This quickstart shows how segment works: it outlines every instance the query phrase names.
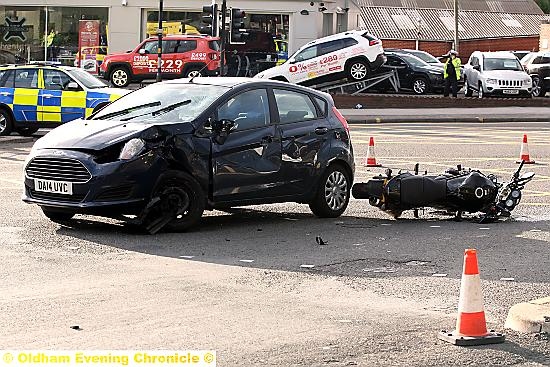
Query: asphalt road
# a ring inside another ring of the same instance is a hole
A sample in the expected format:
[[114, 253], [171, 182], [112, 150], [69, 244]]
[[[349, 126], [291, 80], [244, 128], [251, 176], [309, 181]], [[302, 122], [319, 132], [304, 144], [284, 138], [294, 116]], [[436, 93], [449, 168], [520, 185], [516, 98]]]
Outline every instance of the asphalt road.
[[[481, 225], [467, 221], [455, 222], [427, 211], [417, 220], [410, 213], [396, 221], [362, 201], [353, 200], [343, 217], [330, 220], [315, 219], [305, 205], [291, 204], [266, 205], [207, 214], [198, 230], [186, 234], [166, 233], [153, 236], [138, 235], [117, 221], [81, 216], [68, 228], [49, 222], [36, 207], [20, 202], [22, 168], [30, 143], [0, 145], [0, 326], [1, 349], [19, 348], [34, 349], [217, 349], [219, 366], [510, 366], [550, 366], [550, 341], [538, 335], [522, 335], [508, 330], [506, 344], [461, 349], [437, 340], [437, 331], [454, 327], [464, 248], [478, 249], [487, 320], [490, 327], [501, 331], [508, 311], [512, 304], [550, 295], [550, 213], [550, 166], [550, 127], [543, 123], [471, 124], [406, 124], [352, 125], [352, 134], [357, 162], [356, 182], [362, 181], [385, 168], [366, 169], [362, 164], [370, 135], [375, 136], [377, 161], [393, 169], [411, 169], [419, 161], [422, 171], [439, 172], [458, 163], [509, 178], [516, 165], [523, 133], [528, 133], [532, 157], [539, 163], [528, 168], [538, 174], [525, 190], [523, 201], [509, 222]], [[327, 245], [317, 246], [315, 236], [321, 236]], [[77, 324], [82, 331], [70, 329]]]

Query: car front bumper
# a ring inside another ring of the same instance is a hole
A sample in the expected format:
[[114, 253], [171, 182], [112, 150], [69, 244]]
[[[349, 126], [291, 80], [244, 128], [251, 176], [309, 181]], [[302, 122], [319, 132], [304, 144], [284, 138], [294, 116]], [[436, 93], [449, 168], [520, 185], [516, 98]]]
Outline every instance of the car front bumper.
[[[155, 183], [162, 170], [163, 164], [160, 159], [150, 152], [129, 161], [116, 161], [102, 164], [96, 163], [93, 156], [82, 152], [58, 149], [37, 152], [28, 159], [25, 169], [24, 190], [22, 200], [27, 203], [75, 214], [88, 214], [115, 217], [124, 214], [135, 215], [139, 214], [150, 197]], [[77, 182], [62, 177], [67, 174], [65, 169], [61, 169], [58, 162], [49, 167], [44, 167], [44, 171], [63, 172], [58, 178], [49, 176], [46, 178], [42, 175], [28, 170], [35, 158], [46, 159], [56, 162], [67, 160], [80, 163], [89, 173], [89, 179], [85, 182]], [[38, 191], [36, 185], [36, 178], [48, 179], [53, 181], [72, 182], [72, 195], [49, 193]]]
[[[516, 89], [508, 88], [510, 89], [502, 88], [494, 88], [490, 86], [487, 86], [483, 88], [486, 95], [494, 96], [507, 97], [505, 98], [522, 97], [527, 97], [531, 96], [531, 88], [525, 89]], [[508, 91], [511, 90], [516, 90], [519, 92], [515, 93], [507, 93], [504, 91]]]

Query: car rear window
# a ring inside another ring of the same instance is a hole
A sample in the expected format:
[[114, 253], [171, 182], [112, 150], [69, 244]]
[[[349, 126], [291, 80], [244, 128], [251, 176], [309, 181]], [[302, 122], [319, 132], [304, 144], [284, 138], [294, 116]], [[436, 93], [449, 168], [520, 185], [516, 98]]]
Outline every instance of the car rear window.
[[379, 40], [376, 37], [368, 33], [364, 33], [362, 36], [370, 41]]

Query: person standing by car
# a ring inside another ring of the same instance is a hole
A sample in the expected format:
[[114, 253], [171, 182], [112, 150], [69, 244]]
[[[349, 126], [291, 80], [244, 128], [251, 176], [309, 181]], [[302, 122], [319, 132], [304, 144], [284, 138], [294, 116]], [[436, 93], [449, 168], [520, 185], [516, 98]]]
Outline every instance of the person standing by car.
[[444, 77], [445, 81], [444, 96], [448, 98], [451, 89], [453, 97], [457, 98], [458, 86], [458, 82], [460, 79], [460, 73], [461, 61], [458, 57], [458, 52], [454, 50], [450, 50], [447, 55], [447, 59], [444, 65]]

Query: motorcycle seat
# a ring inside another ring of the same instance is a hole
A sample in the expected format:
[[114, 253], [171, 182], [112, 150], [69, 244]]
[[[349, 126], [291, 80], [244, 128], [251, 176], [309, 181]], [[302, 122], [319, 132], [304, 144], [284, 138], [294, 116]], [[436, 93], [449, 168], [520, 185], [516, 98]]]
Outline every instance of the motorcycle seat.
[[401, 195], [401, 201], [412, 206], [424, 206], [436, 202], [445, 198], [447, 191], [447, 180], [443, 178], [439, 178], [423, 176], [409, 176], [401, 179], [400, 189]]

